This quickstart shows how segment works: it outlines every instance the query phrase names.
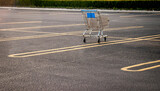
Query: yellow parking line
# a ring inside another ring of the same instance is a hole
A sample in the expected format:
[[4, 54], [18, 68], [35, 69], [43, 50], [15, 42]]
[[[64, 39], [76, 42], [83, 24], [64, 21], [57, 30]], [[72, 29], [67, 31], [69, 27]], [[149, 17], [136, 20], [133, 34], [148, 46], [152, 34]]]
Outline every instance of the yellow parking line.
[[27, 21], [25, 22], [12, 22], [4, 23], [0, 23], [1, 24], [20, 24], [33, 23], [42, 23], [42, 21]]
[[160, 39], [152, 39], [154, 40], [149, 40], [152, 41], [160, 41]]
[[56, 36], [60, 36], [56, 34], [51, 33], [53, 34], [40, 35], [28, 36], [18, 37], [4, 38], [0, 39], [0, 42], [6, 41], [19, 40], [29, 39], [42, 38], [51, 37]]
[[[107, 28], [102, 31], [109, 31], [122, 30], [133, 29], [140, 28], [144, 28], [144, 26], [128, 26], [130, 27], [126, 27], [112, 28]], [[82, 31], [76, 31], [70, 32], [66, 32], [66, 34], [78, 34], [83, 32], [85, 30], [80, 30]], [[96, 31], [91, 31], [94, 32], [98, 32]], [[64, 32], [63, 34], [65, 34]]]
[[108, 31], [117, 30], [122, 30], [131, 29], [140, 28], [144, 28], [144, 26], [128, 26], [130, 27], [126, 27], [114, 28], [108, 28], [104, 29], [104, 31]]
[[[47, 33], [47, 32], [43, 32], [33, 31], [34, 32], [30, 31], [25, 31], [25, 29], [35, 29], [44, 28], [48, 28], [61, 27], [65, 27], [69, 26], [67, 27], [72, 26], [76, 26], [85, 25], [83, 24], [70, 24], [68, 25], [61, 25], [47, 26], [42, 26], [30, 27], [16, 28], [2, 29], [0, 29], [0, 31], [10, 31], [23, 32], [36, 33]], [[116, 30], [127, 29], [139, 28], [143, 28], [145, 26], [128, 26], [130, 27], [126, 27], [114, 28], [108, 28], [103, 31], [106, 31]], [[10, 24], [14, 24], [12, 23], [14, 22], [10, 23]], [[17, 22], [17, 24], [19, 23], [21, 22]], [[32, 24], [34, 22], [33, 20]], [[50, 32], [48, 32], [48, 33], [52, 33]], [[23, 22], [26, 23], [27, 23], [27, 22]], [[41, 22], [40, 20], [39, 22]], [[36, 22], [36, 21], [35, 20], [35, 22]], [[38, 22], [38, 21], [37, 20], [37, 22]], [[15, 21], [15, 23], [16, 23], [16, 22]], [[32, 22], [30, 22], [30, 23], [31, 23]], [[9, 23], [8, 22], [8, 24], [9, 24]], [[28, 23], [29, 23], [29, 22], [28, 22]]]
[[127, 37], [118, 37], [108, 36], [108, 38], [119, 39], [127, 39]]
[[41, 55], [50, 54], [62, 52], [77, 50], [82, 49], [97, 47], [109, 45], [118, 44], [126, 43], [135, 42], [146, 40], [150, 40], [152, 39], [159, 38], [160, 36], [160, 34], [156, 35], [146, 36], [135, 38], [129, 38], [121, 40], [117, 40], [105, 42], [101, 42], [101, 44], [97, 43], [88, 44], [80, 45], [73, 46], [61, 48], [52, 49], [44, 50], [30, 52], [22, 53], [8, 55], [8, 57], [28, 57]]
[[[62, 33], [57, 33], [43, 32], [33, 31], [33, 33], [46, 33], [48, 34], [40, 35], [27, 36], [19, 37], [5, 38], [0, 39], [0, 42], [16, 40], [30, 39], [41, 38], [53, 37], [57, 36], [70, 35], [79, 35], [83, 36], [81, 34], [83, 33], [82, 29], [81, 31], [68, 32]], [[105, 30], [105, 31], [120, 30], [130, 29], [139, 28], [143, 28], [143, 26], [129, 26], [131, 27], [126, 27], [114, 28], [110, 28]], [[32, 34], [32, 31], [19, 30], [15, 30], [13, 31], [24, 32], [31, 32]]]
[[160, 14], [148, 14], [144, 15], [135, 15], [125, 16], [121, 16], [119, 17], [128, 18], [132, 17], [145, 16], [151, 16], [156, 15], [160, 15]]
[[65, 27], [76, 26], [80, 26], [85, 24], [69, 24], [67, 25], [60, 25], [46, 26], [42, 26], [30, 27], [16, 28], [2, 29], [0, 29], [0, 31], [11, 31], [18, 30], [31, 29], [35, 29], [46, 28], [50, 28], [61, 27]]
[[146, 16], [144, 15], [133, 15], [129, 16], [119, 16], [125, 18], [133, 17], [142, 16]]
[[47, 34], [51, 34], [53, 32], [46, 32], [34, 31], [22, 30], [11, 30], [15, 32], [19, 32], [32, 33], [40, 33]]
[[154, 61], [143, 63], [138, 64], [126, 67], [121, 68], [121, 70], [126, 71], [136, 72], [149, 70], [152, 69], [159, 67], [160, 67], [160, 65], [157, 65], [153, 66], [140, 69], [136, 70], [131, 70], [129, 69], [133, 68], [146, 65], [160, 62], [160, 60], [156, 60], [158, 61]]
[[[85, 24], [69, 24], [67, 25], [60, 25], [46, 26], [41, 26], [29, 27], [15, 28], [1, 29], [0, 30], [1, 31], [12, 31], [23, 32], [27, 32], [27, 31], [23, 31], [21, 30], [31, 29], [35, 29], [46, 28], [50, 28], [61, 27], [65, 27], [76, 26], [80, 26]], [[103, 30], [105, 31], [118, 30], [125, 29], [129, 29], [138, 28], [142, 28], [145, 26], [130, 26], [128, 27], [113, 28], [107, 28]], [[32, 32], [34, 33], [42, 33], [44, 32]], [[28, 32], [33, 33], [29, 31], [28, 31]], [[46, 33], [46, 32], [45, 31], [45, 33]]]

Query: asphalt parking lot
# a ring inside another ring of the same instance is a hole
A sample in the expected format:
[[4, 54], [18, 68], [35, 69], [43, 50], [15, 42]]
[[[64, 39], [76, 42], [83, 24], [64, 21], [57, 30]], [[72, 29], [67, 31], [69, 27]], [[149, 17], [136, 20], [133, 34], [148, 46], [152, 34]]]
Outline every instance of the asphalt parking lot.
[[82, 34], [85, 29], [85, 25], [84, 25], [81, 12], [60, 12], [56, 11], [24, 10], [4, 9], [0, 9], [1, 14], [0, 15], [0, 90], [3, 91], [160, 91], [160, 75], [159, 71], [160, 63], [160, 13], [106, 13], [100, 13], [109, 17], [110, 21], [110, 26], [104, 30], [104, 34], [108, 35], [107, 42], [102, 41], [99, 45], [96, 38], [88, 38], [85, 44], [83, 40]]

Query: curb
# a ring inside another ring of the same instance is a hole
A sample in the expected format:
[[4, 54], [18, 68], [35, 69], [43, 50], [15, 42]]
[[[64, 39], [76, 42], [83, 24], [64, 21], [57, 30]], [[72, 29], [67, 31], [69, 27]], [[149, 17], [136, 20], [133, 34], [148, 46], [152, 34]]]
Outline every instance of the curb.
[[[0, 9], [6, 9], [13, 10], [11, 9], [16, 10], [38, 10], [53, 11], [58, 11], [73, 12], [81, 12], [82, 9], [72, 9], [58, 8], [36, 8], [22, 7], [0, 7]], [[110, 10], [96, 9], [97, 10], [104, 13], [160, 13], [160, 11], [154, 11], [140, 10]]]

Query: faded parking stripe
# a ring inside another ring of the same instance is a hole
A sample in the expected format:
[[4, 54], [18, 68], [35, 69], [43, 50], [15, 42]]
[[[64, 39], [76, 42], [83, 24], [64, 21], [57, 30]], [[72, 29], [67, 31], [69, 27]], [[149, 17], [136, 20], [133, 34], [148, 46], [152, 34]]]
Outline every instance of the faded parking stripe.
[[18, 58], [23, 57], [28, 57], [42, 55], [51, 54], [55, 53], [64, 52], [78, 50], [82, 49], [91, 48], [103, 46], [110, 45], [118, 44], [127, 43], [142, 41], [147, 40], [151, 40], [156, 38], [160, 38], [160, 34], [156, 35], [146, 36], [135, 38], [129, 38], [121, 40], [117, 40], [105, 42], [101, 42], [101, 44], [97, 43], [88, 44], [73, 46], [60, 48], [52, 49], [44, 50], [29, 52], [14, 54], [8, 55], [8, 57], [18, 57], [16, 58], [20, 57]]
[[34, 23], [42, 23], [42, 21], [27, 21], [23, 22], [13, 22], [1, 23], [0, 24], [21, 24]]
[[[80, 31], [67, 32], [63, 33], [57, 33], [43, 32], [33, 31], [33, 33], [46, 33], [48, 34], [40, 35], [27, 36], [19, 37], [6, 38], [2, 38], [1, 37], [0, 42], [9, 41], [18, 40], [31, 39], [42, 38], [53, 37], [57, 36], [72, 35], [76, 35], [76, 36], [81, 34], [82, 33], [84, 32], [82, 30]], [[106, 31], [121, 30], [132, 29], [139, 28], [143, 28], [143, 26], [128, 26], [130, 27], [126, 27], [114, 28], [110, 28], [103, 30]], [[22, 32], [27, 32], [31, 33], [32, 31], [19, 30], [15, 30], [15, 31]]]
[[137, 67], [146, 65], [160, 62], [160, 60], [156, 60], [158, 61], [154, 61], [142, 63], [130, 66], [121, 68], [121, 70], [126, 71], [137, 72], [144, 71], [156, 68], [160, 67], [160, 65], [150, 66], [152, 67], [147, 67], [140, 69], [135, 70], [131, 70], [131, 68], [136, 68]]

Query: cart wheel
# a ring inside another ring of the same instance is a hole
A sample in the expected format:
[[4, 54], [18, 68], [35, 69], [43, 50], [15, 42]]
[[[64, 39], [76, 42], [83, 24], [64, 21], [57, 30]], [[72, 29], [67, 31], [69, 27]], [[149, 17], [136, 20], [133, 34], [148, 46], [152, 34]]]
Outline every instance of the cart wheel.
[[84, 37], [83, 42], [86, 43], [86, 38], [85, 39]]
[[106, 42], [106, 37], [104, 37], [104, 41]]
[[100, 43], [100, 38], [98, 38], [98, 43]]

